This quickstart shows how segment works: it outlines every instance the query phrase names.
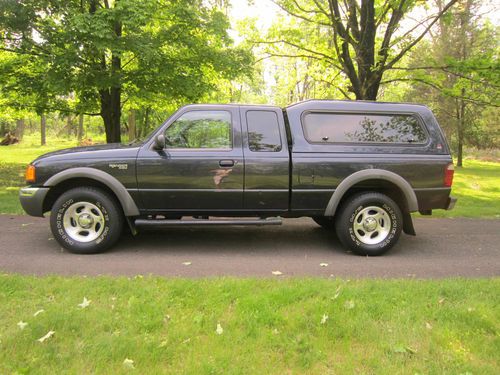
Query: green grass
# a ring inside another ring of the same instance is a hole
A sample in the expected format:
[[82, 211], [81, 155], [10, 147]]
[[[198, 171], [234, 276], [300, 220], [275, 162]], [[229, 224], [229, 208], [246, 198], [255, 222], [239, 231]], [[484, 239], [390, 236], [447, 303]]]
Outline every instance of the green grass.
[[[128, 373], [122, 362], [127, 358], [133, 359], [136, 373], [239, 374], [295, 373], [332, 374], [372, 373], [377, 374], [500, 374], [499, 357], [500, 279], [420, 281], [412, 280], [332, 280], [294, 279], [274, 280], [230, 279], [172, 280], [139, 276], [134, 278], [36, 277], [1, 275], [0, 280], [0, 373]], [[54, 336], [42, 343], [36, 341], [50, 330], [55, 331]], [[86, 309], [78, 307], [84, 296], [92, 301]], [[20, 320], [29, 324], [22, 330], [16, 325]], [[219, 336], [215, 330], [219, 322], [224, 332]], [[324, 313], [328, 316], [326, 323], [320, 324]], [[34, 318], [33, 313], [41, 309], [45, 310]]]
[[468, 159], [464, 161], [464, 168], [455, 168], [454, 182], [452, 189], [452, 195], [459, 199], [454, 209], [450, 211], [438, 210], [433, 211], [433, 217], [475, 217], [500, 218], [500, 163]]
[[24, 214], [18, 198], [18, 192], [19, 188], [25, 185], [24, 180], [24, 172], [27, 165], [36, 158], [41, 155], [46, 153], [64, 148], [73, 147], [77, 146], [77, 141], [63, 138], [54, 138], [48, 137], [46, 146], [39, 146], [40, 138], [38, 134], [32, 135], [25, 135], [22, 143], [8, 146], [0, 146], [0, 213], [15, 214]]
[[[437, 210], [433, 211], [433, 217], [477, 217], [496, 218], [500, 217], [500, 163], [480, 160], [466, 159], [464, 162], [465, 168], [456, 168], [452, 194], [458, 198], [458, 202], [454, 210], [449, 211]], [[39, 137], [31, 136], [26, 136], [21, 144], [4, 147], [0, 147], [0, 213], [19, 214], [23, 213], [17, 197], [19, 187], [24, 186], [24, 170], [27, 164], [41, 154], [63, 148], [76, 146], [76, 141], [65, 139], [49, 139], [45, 147], [36, 146]]]

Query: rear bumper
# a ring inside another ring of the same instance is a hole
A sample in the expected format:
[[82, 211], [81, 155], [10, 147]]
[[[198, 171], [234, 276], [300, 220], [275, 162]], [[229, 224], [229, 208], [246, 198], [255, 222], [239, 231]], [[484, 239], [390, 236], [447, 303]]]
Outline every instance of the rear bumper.
[[452, 210], [454, 207], [457, 201], [457, 198], [449, 196], [448, 199], [446, 210]]
[[46, 196], [49, 190], [49, 187], [26, 187], [19, 190], [19, 197], [21, 205], [27, 214], [33, 216], [43, 217], [43, 203]]

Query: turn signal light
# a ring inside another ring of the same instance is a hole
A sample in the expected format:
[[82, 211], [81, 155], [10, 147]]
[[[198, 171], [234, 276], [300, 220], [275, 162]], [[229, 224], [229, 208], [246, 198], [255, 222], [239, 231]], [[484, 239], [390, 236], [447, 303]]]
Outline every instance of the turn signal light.
[[36, 180], [35, 166], [31, 165], [28, 165], [28, 166], [25, 173], [25, 179], [27, 183], [34, 183]]
[[446, 166], [444, 178], [444, 186], [447, 187], [451, 187], [453, 182], [454, 172], [454, 165], [451, 163]]

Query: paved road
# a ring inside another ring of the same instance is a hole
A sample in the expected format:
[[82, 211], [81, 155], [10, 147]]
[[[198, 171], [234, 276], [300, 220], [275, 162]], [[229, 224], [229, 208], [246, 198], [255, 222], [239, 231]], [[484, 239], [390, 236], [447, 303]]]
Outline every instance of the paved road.
[[[24, 216], [0, 215], [0, 272], [13, 272], [27, 274], [97, 275], [102, 274], [123, 275], [152, 274], [178, 277], [237, 276], [278, 277], [272, 275], [272, 271], [281, 271], [283, 276], [358, 277], [398, 277], [434, 278], [454, 276], [478, 277], [491, 276], [500, 276], [500, 220], [448, 219], [416, 219], [417, 237], [402, 235], [399, 244], [383, 257], [362, 257], [345, 252], [334, 237], [307, 218], [285, 220], [284, 226], [254, 227], [170, 228], [162, 231], [145, 232], [136, 237], [125, 235], [114, 249], [104, 254], [92, 255], [74, 255], [63, 250], [51, 236], [48, 220]], [[328, 263], [327, 267], [321, 267], [319, 263]]]

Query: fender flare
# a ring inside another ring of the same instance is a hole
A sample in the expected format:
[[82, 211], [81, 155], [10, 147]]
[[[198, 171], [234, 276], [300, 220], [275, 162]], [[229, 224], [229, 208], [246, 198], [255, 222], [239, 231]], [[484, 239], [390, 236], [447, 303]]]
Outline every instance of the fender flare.
[[392, 183], [398, 187], [405, 197], [409, 213], [412, 212], [418, 211], [418, 202], [414, 191], [410, 184], [402, 177], [396, 173], [385, 170], [377, 169], [366, 169], [354, 173], [345, 178], [337, 187], [331, 197], [325, 211], [325, 216], [334, 216], [340, 202], [345, 193], [353, 186], [358, 183], [367, 180], [374, 180], [372, 179], [384, 180]]
[[43, 185], [46, 186], [51, 187], [69, 179], [76, 178], [87, 178], [95, 180], [105, 185], [115, 194], [119, 201], [126, 216], [137, 216], [140, 214], [137, 206], [129, 193], [120, 181], [111, 175], [98, 169], [86, 167], [78, 167], [64, 170], [49, 178]]

